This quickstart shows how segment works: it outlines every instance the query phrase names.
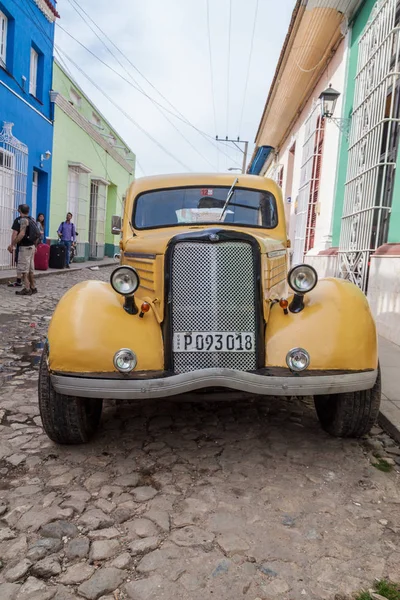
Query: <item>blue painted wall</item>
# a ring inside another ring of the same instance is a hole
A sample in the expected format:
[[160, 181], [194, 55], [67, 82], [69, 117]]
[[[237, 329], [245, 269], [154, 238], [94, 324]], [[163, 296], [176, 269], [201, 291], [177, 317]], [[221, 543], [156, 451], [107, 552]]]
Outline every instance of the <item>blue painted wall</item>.
[[[50, 196], [51, 170], [52, 160], [41, 162], [40, 158], [47, 150], [52, 151], [53, 136], [52, 109], [50, 94], [52, 82], [54, 32], [54, 22], [50, 22], [33, 0], [0, 0], [0, 9], [8, 18], [8, 26], [6, 68], [0, 67], [0, 129], [5, 121], [14, 123], [13, 135], [28, 146], [27, 203], [32, 206], [32, 190], [33, 170], [39, 171], [39, 179], [37, 212], [44, 212], [48, 223]], [[29, 93], [30, 56], [32, 46], [39, 54], [38, 82], [36, 98]], [[43, 0], [43, 2], [56, 6], [54, 0]]]

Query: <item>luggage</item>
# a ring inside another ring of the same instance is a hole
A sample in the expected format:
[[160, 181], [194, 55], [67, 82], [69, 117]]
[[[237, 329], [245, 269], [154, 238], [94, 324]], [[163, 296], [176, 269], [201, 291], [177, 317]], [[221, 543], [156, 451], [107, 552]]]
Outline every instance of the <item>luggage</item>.
[[50, 246], [46, 244], [39, 244], [36, 249], [36, 252], [34, 256], [34, 264], [35, 270], [39, 270], [46, 271], [49, 267]]
[[50, 245], [50, 253], [49, 266], [50, 268], [61, 269], [65, 268], [66, 260], [66, 247], [61, 244]]

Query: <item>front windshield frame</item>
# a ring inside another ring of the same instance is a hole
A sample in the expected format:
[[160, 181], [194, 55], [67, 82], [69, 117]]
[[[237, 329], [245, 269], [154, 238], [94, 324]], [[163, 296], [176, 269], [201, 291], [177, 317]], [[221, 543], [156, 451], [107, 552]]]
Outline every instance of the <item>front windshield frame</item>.
[[216, 221], [179, 223], [172, 223], [164, 225], [156, 225], [148, 227], [139, 227], [136, 223], [136, 213], [139, 199], [143, 196], [151, 193], [178, 190], [201, 189], [211, 188], [214, 189], [223, 189], [229, 191], [230, 185], [219, 185], [201, 184], [199, 185], [181, 186], [150, 189], [146, 190], [137, 195], [134, 202], [132, 214], [132, 223], [135, 230], [141, 231], [163, 229], [177, 227], [190, 227], [225, 226], [251, 229], [270, 230], [276, 229], [279, 224], [278, 204], [275, 196], [270, 190], [260, 189], [236, 185], [234, 190], [239, 190], [269, 194], [273, 203], [276, 219], [276, 223], [270, 226], [253, 224], [226, 222], [216, 219]]

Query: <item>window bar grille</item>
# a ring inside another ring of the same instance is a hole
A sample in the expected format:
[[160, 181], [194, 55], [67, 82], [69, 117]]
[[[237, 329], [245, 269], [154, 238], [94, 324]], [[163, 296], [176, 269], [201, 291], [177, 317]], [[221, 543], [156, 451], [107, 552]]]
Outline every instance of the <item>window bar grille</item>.
[[400, 49], [399, 26], [399, 0], [378, 0], [360, 39], [349, 145], [348, 163], [339, 248], [339, 275], [353, 282], [367, 292], [370, 256], [378, 246], [386, 242], [391, 207], [400, 122], [400, 106], [399, 53]]
[[14, 256], [9, 254], [7, 249], [11, 240], [11, 226], [17, 215], [17, 208], [19, 204], [26, 203], [27, 178], [28, 162], [28, 147], [12, 135], [12, 123], [4, 122], [2, 131], [0, 133], [0, 269], [8, 269], [13, 266]]

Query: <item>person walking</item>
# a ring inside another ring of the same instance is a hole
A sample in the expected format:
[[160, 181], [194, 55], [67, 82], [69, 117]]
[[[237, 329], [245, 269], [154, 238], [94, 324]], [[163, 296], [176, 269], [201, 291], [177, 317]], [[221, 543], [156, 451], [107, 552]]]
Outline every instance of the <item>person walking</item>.
[[35, 249], [40, 237], [40, 232], [35, 221], [29, 217], [29, 206], [26, 204], [21, 204], [18, 208], [19, 215], [16, 226], [18, 230], [13, 229], [11, 243], [8, 247], [8, 251], [12, 253], [14, 248], [18, 248], [17, 276], [23, 280], [24, 287], [20, 290], [16, 291], [16, 295], [31, 295], [37, 293], [34, 276], [34, 259]]
[[36, 222], [38, 226], [40, 233], [40, 242], [42, 245], [45, 241], [45, 217], [43, 213], [39, 213], [37, 216]]
[[66, 221], [62, 222], [59, 227], [57, 232], [60, 240], [63, 245], [66, 246], [66, 268], [70, 268], [70, 251], [72, 243], [75, 243], [76, 239], [76, 233], [75, 226], [72, 222], [72, 213], [68, 212], [66, 216]]

